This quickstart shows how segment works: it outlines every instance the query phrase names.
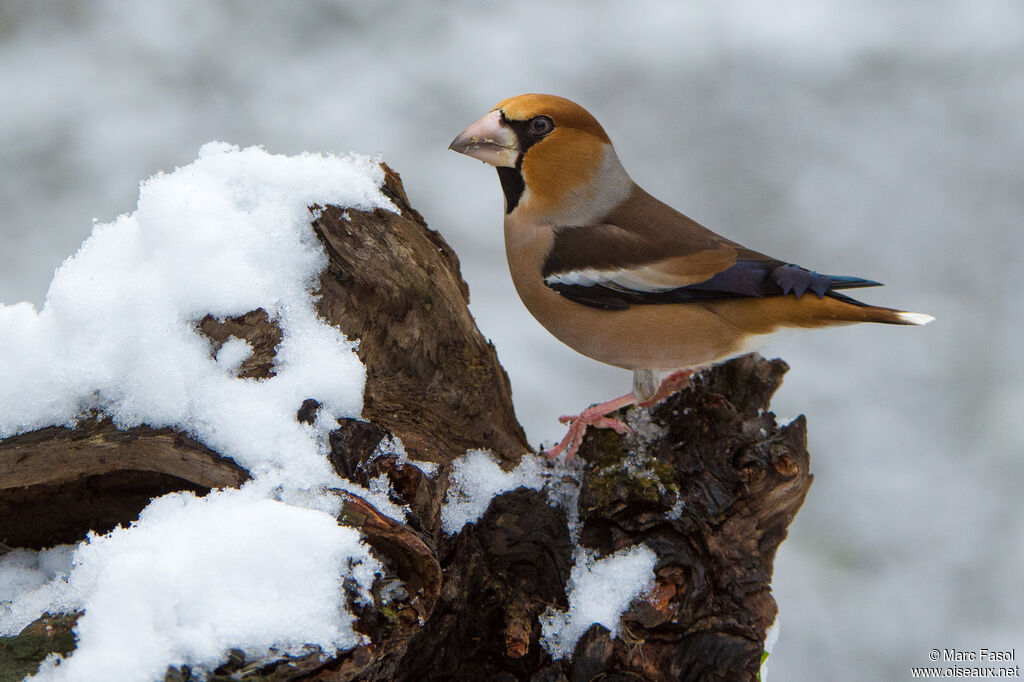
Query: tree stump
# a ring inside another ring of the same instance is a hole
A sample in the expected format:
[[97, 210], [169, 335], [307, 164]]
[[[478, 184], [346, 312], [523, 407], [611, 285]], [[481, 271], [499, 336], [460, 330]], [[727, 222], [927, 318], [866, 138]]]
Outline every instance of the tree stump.
[[[372, 642], [348, 651], [322, 652], [256, 665], [232, 651], [214, 679], [313, 680], [756, 680], [766, 631], [777, 613], [770, 586], [774, 555], [811, 484], [804, 418], [780, 427], [767, 407], [787, 367], [751, 354], [698, 375], [690, 387], [651, 409], [632, 408], [633, 435], [590, 429], [580, 451], [579, 542], [602, 556], [641, 543], [657, 553], [656, 586], [623, 614], [619, 638], [596, 625], [583, 636], [571, 657], [555, 661], [541, 644], [538, 617], [548, 606], [565, 609], [574, 548], [564, 509], [550, 505], [544, 493], [520, 489], [496, 497], [480, 520], [447, 537], [439, 525], [452, 462], [471, 448], [489, 449], [508, 468], [532, 451], [514, 415], [508, 379], [491, 344], [479, 333], [467, 308], [468, 294], [455, 253], [409, 204], [397, 174], [386, 167], [385, 191], [401, 212], [312, 207], [311, 223], [330, 260], [320, 280], [319, 314], [360, 343], [358, 352], [368, 371], [362, 420], [343, 420], [330, 437], [330, 460], [340, 475], [364, 484], [383, 473], [412, 512], [409, 523], [398, 523], [351, 494], [338, 521], [359, 528], [405, 596], [358, 611], [358, 627]], [[73, 541], [133, 520], [151, 498], [175, 490], [205, 491], [244, 483], [248, 473], [182, 433], [144, 427], [121, 432], [99, 414], [73, 429], [52, 427], [0, 441], [0, 539], [6, 546], [37, 548]], [[230, 336], [245, 338], [255, 350], [240, 371], [247, 377], [269, 376], [279, 332], [262, 310], [235, 318], [199, 320], [196, 326], [210, 338], [212, 353]], [[0, 669], [6, 652], [32, 636], [34, 649], [18, 665], [33, 665], [55, 647], [38, 646], [40, 622], [51, 632], [68, 633], [75, 617], [40, 619], [18, 637], [0, 638]], [[400, 438], [411, 458], [439, 464], [433, 477], [376, 448], [388, 437]], [[296, 419], [311, 420], [318, 406], [311, 399], [296, 407]], [[192, 680], [191, 670], [170, 669], [166, 679]]]

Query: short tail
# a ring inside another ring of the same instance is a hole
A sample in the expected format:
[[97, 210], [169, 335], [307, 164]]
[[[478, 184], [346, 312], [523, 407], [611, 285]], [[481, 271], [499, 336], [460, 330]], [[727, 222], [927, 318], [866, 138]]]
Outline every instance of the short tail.
[[872, 306], [837, 292], [829, 291], [826, 296], [860, 307], [863, 317], [863, 321], [890, 324], [922, 326], [934, 321], [935, 317], [929, 314], [903, 311], [895, 309]]

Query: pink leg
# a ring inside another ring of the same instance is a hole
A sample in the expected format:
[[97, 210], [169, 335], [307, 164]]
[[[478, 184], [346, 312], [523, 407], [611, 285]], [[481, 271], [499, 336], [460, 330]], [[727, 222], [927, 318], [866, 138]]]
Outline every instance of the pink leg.
[[[592, 425], [598, 428], [611, 428], [621, 434], [630, 430], [621, 420], [608, 417], [610, 413], [638, 402], [636, 397], [631, 393], [615, 399], [588, 407], [578, 415], [561, 416], [559, 421], [570, 425], [569, 430], [560, 442], [542, 453], [549, 458], [557, 457], [562, 451], [566, 451], [566, 462], [572, 462], [581, 444], [587, 427]], [[680, 370], [669, 375], [661, 382], [657, 391], [649, 400], [639, 403], [643, 408], [657, 404], [673, 393], [688, 386], [692, 374], [692, 370]]]
[[638, 403], [643, 407], [648, 407], [656, 404], [662, 401], [672, 394], [685, 388], [690, 384], [690, 378], [693, 374], [693, 370], [681, 370], [673, 372], [662, 380], [656, 393], [649, 400]]
[[559, 421], [570, 424], [569, 429], [564, 438], [556, 445], [548, 450], [544, 451], [545, 456], [552, 458], [557, 457], [562, 451], [566, 451], [566, 461], [572, 461], [581, 444], [587, 426], [593, 425], [598, 428], [611, 428], [620, 433], [628, 432], [628, 428], [622, 421], [606, 416], [610, 413], [635, 403], [637, 398], [631, 393], [615, 399], [589, 407], [578, 415], [572, 416], [562, 416]]

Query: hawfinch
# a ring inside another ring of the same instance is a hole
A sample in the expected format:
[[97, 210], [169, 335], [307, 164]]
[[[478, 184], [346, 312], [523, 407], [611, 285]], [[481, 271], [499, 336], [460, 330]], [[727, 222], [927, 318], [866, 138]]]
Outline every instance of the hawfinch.
[[[587, 425], [626, 431], [625, 424], [606, 415], [631, 403], [653, 404], [687, 383], [692, 371], [758, 349], [776, 333], [864, 322], [922, 325], [934, 320], [933, 316], [868, 305], [844, 295], [838, 290], [879, 285], [863, 278], [825, 275], [758, 253], [711, 231], [645, 192], [626, 174], [604, 129], [590, 113], [572, 101], [552, 95], [526, 94], [505, 100], [455, 138], [449, 148], [495, 166], [505, 198], [504, 237], [512, 280], [525, 306], [548, 331], [573, 349], [595, 360], [634, 371], [633, 392], [561, 420], [571, 425], [565, 438], [545, 454], [552, 457], [565, 450], [570, 459], [579, 447]], [[658, 385], [660, 370], [677, 370]]]

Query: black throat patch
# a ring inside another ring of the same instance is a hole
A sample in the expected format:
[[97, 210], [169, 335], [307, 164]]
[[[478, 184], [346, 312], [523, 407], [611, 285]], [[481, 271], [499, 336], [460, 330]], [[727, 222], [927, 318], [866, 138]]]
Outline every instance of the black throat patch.
[[513, 168], [503, 166], [496, 168], [505, 198], [506, 210], [506, 214], [511, 213], [517, 206], [525, 189], [525, 184], [519, 164], [517, 162], [517, 167]]

